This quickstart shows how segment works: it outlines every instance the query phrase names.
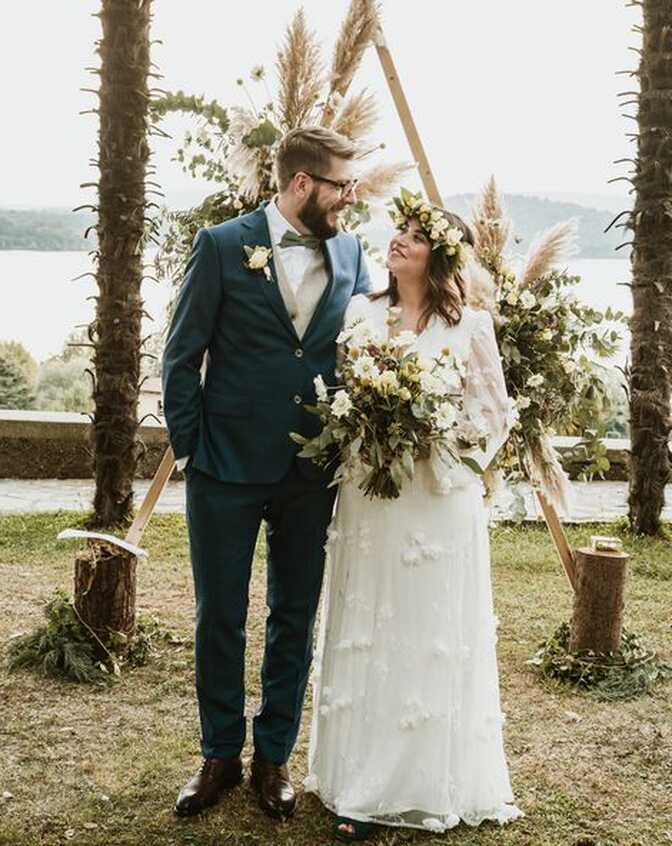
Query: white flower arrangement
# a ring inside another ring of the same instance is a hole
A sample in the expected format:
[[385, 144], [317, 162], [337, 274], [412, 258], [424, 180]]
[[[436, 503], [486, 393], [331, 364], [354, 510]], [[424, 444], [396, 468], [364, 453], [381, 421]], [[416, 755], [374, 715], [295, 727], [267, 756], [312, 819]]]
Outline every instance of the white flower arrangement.
[[422, 358], [414, 349], [416, 337], [413, 333], [401, 333], [395, 338], [383, 337], [367, 320], [358, 320], [347, 326], [338, 338], [344, 349], [344, 359], [340, 370], [342, 384], [332, 388], [326, 386], [320, 375], [314, 380], [318, 404], [306, 408], [319, 416], [324, 425], [320, 435], [310, 440], [293, 432], [291, 438], [302, 446], [300, 454], [322, 466], [337, 465], [333, 484], [346, 480], [357, 480], [362, 491], [372, 498], [397, 498], [405, 480], [413, 480], [416, 461], [429, 458], [432, 447], [439, 450], [443, 459], [454, 466], [464, 463], [478, 473], [482, 472], [476, 461], [462, 453], [475, 447], [486, 448], [485, 422], [469, 418], [463, 407], [463, 365], [447, 348], [433, 359]]

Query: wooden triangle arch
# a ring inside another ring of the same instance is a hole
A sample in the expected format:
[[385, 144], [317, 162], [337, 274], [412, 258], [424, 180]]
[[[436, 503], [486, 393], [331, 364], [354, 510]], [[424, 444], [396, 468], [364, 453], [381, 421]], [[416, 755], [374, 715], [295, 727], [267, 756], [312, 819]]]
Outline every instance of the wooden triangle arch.
[[[442, 205], [442, 199], [408, 103], [397, 73], [391, 53], [386, 43], [382, 29], [379, 26], [375, 40], [375, 44], [384, 74], [414, 159], [416, 161], [426, 194], [430, 200], [438, 205]], [[135, 518], [126, 536], [126, 541], [139, 546], [142, 535], [175, 465], [172, 449], [168, 447]], [[574, 556], [568, 542], [558, 515], [554, 508], [541, 491], [537, 489], [536, 493], [547, 526], [572, 589], [576, 588], [576, 572]]]

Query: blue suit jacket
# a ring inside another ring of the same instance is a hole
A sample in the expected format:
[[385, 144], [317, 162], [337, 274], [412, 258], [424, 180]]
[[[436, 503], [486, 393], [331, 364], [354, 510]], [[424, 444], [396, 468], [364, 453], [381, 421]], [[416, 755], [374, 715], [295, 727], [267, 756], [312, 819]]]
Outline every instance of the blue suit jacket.
[[[289, 439], [290, 430], [312, 437], [320, 431], [320, 420], [302, 407], [315, 401], [313, 378], [320, 373], [328, 384], [334, 384], [336, 339], [343, 322], [345, 310], [353, 295], [369, 291], [370, 282], [359, 240], [343, 233], [324, 243], [329, 281], [302, 340], [297, 336], [278, 288], [272, 258], [270, 282], [263, 272], [246, 269], [244, 246], [271, 246], [264, 206], [252, 213], [197, 232], [165, 348], [162, 370], [165, 415], [171, 445], [176, 456], [192, 455], [193, 466], [225, 482], [250, 483], [272, 483], [284, 477], [300, 448]], [[322, 471], [303, 459], [297, 459], [305, 475], [319, 475]], [[206, 377], [201, 385], [200, 369], [205, 352], [209, 356]]]

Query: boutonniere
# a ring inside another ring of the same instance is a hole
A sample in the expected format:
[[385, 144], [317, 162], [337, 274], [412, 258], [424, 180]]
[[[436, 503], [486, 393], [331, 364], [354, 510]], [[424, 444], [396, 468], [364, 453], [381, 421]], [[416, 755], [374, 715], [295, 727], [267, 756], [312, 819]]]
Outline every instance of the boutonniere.
[[272, 256], [272, 250], [271, 248], [258, 245], [254, 247], [244, 246], [244, 250], [248, 259], [243, 263], [246, 268], [253, 271], [262, 270], [268, 282], [272, 281], [271, 269], [268, 264]]

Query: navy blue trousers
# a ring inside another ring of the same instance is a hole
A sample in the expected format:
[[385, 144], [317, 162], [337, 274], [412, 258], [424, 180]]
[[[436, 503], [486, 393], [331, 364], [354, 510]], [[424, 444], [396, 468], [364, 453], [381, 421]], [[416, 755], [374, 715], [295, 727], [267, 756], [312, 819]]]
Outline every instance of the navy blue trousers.
[[255, 750], [265, 759], [279, 764], [287, 761], [297, 736], [313, 650], [313, 631], [323, 576], [326, 533], [332, 514], [336, 488], [327, 488], [324, 482], [304, 478], [293, 465], [286, 477], [277, 483], [264, 485], [224, 483], [194, 468], [187, 468], [187, 518], [196, 600], [196, 632], [195, 637], [196, 683], [201, 725], [201, 745], [203, 757], [236, 757], [244, 746], [246, 733], [244, 685], [246, 628], [250, 574], [256, 541], [262, 520], [266, 522], [267, 562], [267, 602], [266, 641], [262, 672], [262, 701], [253, 723]]

